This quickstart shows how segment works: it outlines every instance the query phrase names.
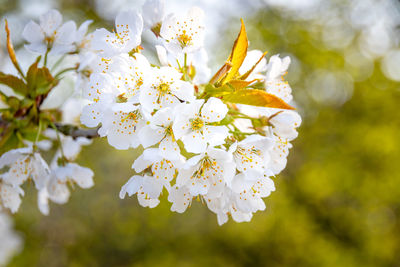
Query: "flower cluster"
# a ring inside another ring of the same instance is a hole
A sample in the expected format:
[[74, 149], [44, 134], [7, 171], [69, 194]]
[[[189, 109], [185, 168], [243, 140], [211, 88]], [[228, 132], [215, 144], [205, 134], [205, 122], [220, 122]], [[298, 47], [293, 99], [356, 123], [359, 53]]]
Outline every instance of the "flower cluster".
[[50, 165], [43, 159], [39, 151], [41, 149], [48, 150], [52, 144], [46, 140], [37, 142], [35, 146], [30, 145], [26, 147], [11, 150], [3, 154], [0, 158], [0, 169], [6, 168], [8, 170], [0, 174], [0, 209], [7, 208], [13, 213], [17, 212], [21, 203], [21, 196], [25, 195], [21, 186], [29, 179], [33, 182], [38, 192], [38, 206], [40, 211], [47, 216], [49, 209], [48, 199], [59, 204], [63, 204], [68, 201], [70, 194], [67, 184], [76, 184], [82, 188], [89, 188], [93, 186], [93, 172], [89, 169], [72, 162], [77, 156], [81, 149], [81, 146], [90, 144], [90, 140], [81, 137], [75, 140], [68, 136], [64, 136], [48, 129], [45, 134], [51, 139], [59, 139], [64, 149], [63, 151], [57, 150]]
[[[273, 56], [267, 61], [263, 52], [256, 50], [248, 51], [248, 40], [243, 20], [240, 31], [227, 60], [215, 74], [211, 75], [204, 43], [205, 37], [204, 12], [195, 6], [185, 14], [165, 14], [165, 3], [160, 0], [148, 0], [140, 13], [135, 11], [122, 11], [116, 16], [114, 30], [100, 29], [88, 34], [89, 21], [84, 22], [79, 28], [71, 20], [63, 24], [60, 12], [52, 10], [40, 17], [40, 22], [29, 22], [22, 33], [27, 42], [25, 48], [40, 55], [25, 74], [19, 66], [9, 39], [8, 44], [10, 58], [20, 76], [0, 75], [0, 83], [9, 86], [24, 99], [4, 96], [9, 108], [1, 113], [2, 121], [12, 125], [22, 125], [15, 128], [5, 127], [2, 136], [7, 139], [0, 141], [12, 148], [5, 151], [0, 159], [0, 207], [17, 212], [23, 193], [21, 185], [31, 179], [38, 191], [38, 208], [45, 214], [49, 213], [48, 201], [64, 204], [70, 196], [69, 186], [76, 184], [83, 189], [93, 186], [93, 171], [74, 163], [82, 145], [88, 145], [93, 137], [105, 137], [110, 145], [118, 149], [137, 149], [141, 154], [132, 164], [135, 173], [120, 190], [120, 198], [136, 194], [140, 205], [153, 208], [160, 202], [160, 196], [167, 195], [173, 212], [184, 212], [196, 198], [217, 215], [219, 224], [225, 223], [230, 215], [236, 222], [249, 221], [256, 211], [266, 209], [263, 199], [276, 189], [272, 178], [285, 168], [291, 141], [297, 137], [297, 129], [302, 119], [290, 104], [292, 100], [291, 88], [283, 78], [290, 64], [290, 59]], [[143, 31], [154, 32], [154, 48], [141, 46]], [[49, 142], [53, 143], [53, 161], [48, 165], [39, 152], [49, 150]], [[72, 77], [76, 89], [66, 97], [62, 82]], [[152, 61], [151, 52], [158, 56], [158, 62]], [[55, 105], [57, 99], [62, 99], [60, 106]], [[19, 139], [13, 140], [14, 132]]]
[[[109, 144], [118, 149], [143, 147], [144, 151], [134, 162], [132, 166], [136, 173], [121, 189], [120, 197], [136, 194], [140, 205], [147, 207], [157, 207], [161, 194], [168, 194], [168, 199], [172, 204], [171, 210], [182, 213], [190, 206], [193, 199], [200, 199], [217, 215], [219, 224], [226, 223], [229, 214], [236, 222], [249, 221], [254, 212], [265, 209], [263, 198], [276, 188], [270, 177], [276, 175], [285, 167], [290, 143], [297, 135], [296, 129], [302, 120], [297, 113], [286, 108], [291, 106], [281, 104], [274, 107], [258, 107], [241, 104], [233, 99], [224, 101], [226, 87], [244, 83], [243, 89], [258, 83], [266, 94], [257, 98], [276, 96], [271, 101], [289, 102], [292, 98], [290, 86], [283, 79], [290, 62], [289, 58], [271, 57], [268, 64], [262, 52], [256, 50], [248, 52], [235, 75], [228, 71], [216, 78], [211, 89], [203, 84], [211, 78], [204, 48], [204, 15], [202, 10], [193, 7], [186, 15], [164, 14], [163, 1], [148, 1], [143, 8], [143, 17], [135, 12], [120, 12], [115, 19], [115, 30], [110, 32], [102, 28], [94, 32], [93, 47], [99, 54], [87, 85], [83, 90], [83, 95], [90, 102], [83, 110], [81, 122], [90, 128], [100, 125], [99, 134], [107, 138]], [[151, 64], [141, 51], [140, 43], [143, 26], [158, 36], [156, 47], [160, 65]], [[228, 90], [225, 95], [232, 97]], [[239, 42], [245, 33], [238, 37]], [[223, 83], [224, 75], [227, 82]]]
[[[8, 46], [10, 57], [16, 68], [20, 73], [20, 77], [2, 74], [1, 83], [12, 88], [19, 97], [3, 95], [8, 107], [1, 112], [1, 122], [6, 126], [2, 129], [2, 142], [4, 149], [17, 142], [17, 147], [3, 153], [0, 158], [0, 213], [7, 209], [13, 213], [17, 212], [21, 204], [21, 197], [25, 195], [21, 186], [29, 180], [32, 181], [38, 193], [38, 208], [46, 216], [49, 212], [49, 200], [62, 205], [68, 201], [70, 194], [70, 186], [77, 185], [82, 188], [89, 188], [93, 186], [93, 172], [89, 169], [74, 163], [83, 145], [88, 145], [92, 142], [88, 138], [64, 135], [54, 124], [60, 122], [67, 122], [75, 125], [79, 119], [80, 113], [78, 108], [78, 115], [72, 110], [65, 110], [67, 106], [80, 101], [75, 96], [60, 100], [65, 106], [46, 108], [46, 102], [53, 102], [52, 96], [54, 92], [63, 90], [59, 76], [70, 70], [75, 70], [76, 83], [80, 85], [85, 78], [84, 71], [86, 60], [92, 54], [88, 48], [92, 36], [86, 32], [91, 21], [86, 21], [77, 29], [75, 22], [69, 21], [63, 24], [61, 14], [55, 10], [51, 10], [40, 17], [40, 24], [30, 21], [26, 26], [22, 34], [28, 43], [24, 47], [32, 52], [41, 54], [34, 64], [30, 66], [26, 74], [23, 73], [16, 59], [8, 33]], [[47, 67], [48, 59], [53, 61], [52, 70], [66, 65], [61, 64], [67, 55], [77, 55], [79, 64], [77, 67], [64, 69], [53, 76]], [[52, 159], [49, 165], [42, 157], [42, 152], [49, 153]], [[12, 124], [23, 124], [22, 128], [10, 127], [6, 123]], [[19, 86], [13, 86], [9, 80], [17, 81]], [[37, 66], [44, 55], [43, 67]], [[53, 116], [60, 117], [57, 122], [52, 119]], [[17, 100], [21, 99], [20, 103], [11, 104]], [[28, 131], [33, 131], [33, 135], [27, 134]], [[28, 104], [23, 105], [22, 101]]]

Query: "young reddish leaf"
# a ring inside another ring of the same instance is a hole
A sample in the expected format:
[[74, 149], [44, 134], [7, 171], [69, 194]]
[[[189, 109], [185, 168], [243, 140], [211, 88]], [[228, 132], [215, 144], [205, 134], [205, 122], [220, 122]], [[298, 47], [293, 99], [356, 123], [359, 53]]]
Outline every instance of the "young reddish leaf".
[[7, 86], [11, 88], [14, 92], [23, 96], [26, 96], [28, 93], [28, 88], [27, 86], [22, 79], [18, 78], [18, 77], [0, 72], [0, 84], [6, 85]]
[[222, 100], [233, 103], [242, 104], [265, 107], [273, 108], [288, 109], [293, 110], [294, 108], [285, 102], [281, 99], [273, 95], [261, 90], [253, 89], [244, 89], [228, 94], [222, 96]]

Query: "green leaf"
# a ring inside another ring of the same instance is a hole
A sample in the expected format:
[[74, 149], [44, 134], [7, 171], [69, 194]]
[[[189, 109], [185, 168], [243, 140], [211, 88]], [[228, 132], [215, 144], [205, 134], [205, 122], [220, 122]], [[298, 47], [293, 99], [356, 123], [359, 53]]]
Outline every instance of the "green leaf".
[[223, 101], [240, 104], [244, 104], [256, 106], [285, 109], [289, 109], [293, 110], [294, 108], [286, 103], [281, 99], [275, 96], [264, 91], [255, 89], [244, 89], [231, 93], [227, 93], [222, 96], [221, 97]]
[[47, 67], [38, 68], [38, 63], [40, 59], [40, 57], [39, 57], [36, 62], [31, 65], [27, 73], [27, 80], [30, 93], [33, 97], [35, 97], [39, 95], [44, 95], [48, 93], [54, 86], [58, 84], [58, 80], [54, 79]]
[[36, 95], [43, 95], [48, 93], [54, 86], [58, 84], [58, 80], [55, 80], [48, 69], [49, 68], [44, 67], [39, 69], [38, 69], [36, 81]]
[[15, 93], [20, 95], [25, 96], [28, 94], [28, 88], [24, 81], [21, 79], [15, 76], [1, 72], [0, 73], [0, 84], [6, 85], [7, 86], [11, 88]]
[[27, 75], [27, 80], [29, 91], [32, 92], [35, 88], [36, 84], [36, 80], [38, 71], [38, 61], [37, 61], [31, 65], [28, 70]]
[[11, 109], [15, 110], [15, 111], [19, 109], [20, 105], [20, 100], [17, 98], [13, 96], [12, 96], [7, 99], [7, 104]]
[[12, 149], [18, 148], [19, 147], [21, 143], [14, 130], [15, 129], [10, 128], [6, 128], [4, 132], [1, 133], [0, 140], [0, 155]]

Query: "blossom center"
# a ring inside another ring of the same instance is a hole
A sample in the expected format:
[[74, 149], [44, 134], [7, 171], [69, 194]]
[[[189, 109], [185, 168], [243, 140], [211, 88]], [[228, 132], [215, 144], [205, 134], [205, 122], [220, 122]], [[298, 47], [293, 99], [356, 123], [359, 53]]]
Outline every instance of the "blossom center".
[[173, 134], [172, 125], [169, 125], [169, 126], [165, 128], [165, 134], [168, 136], [172, 136], [173, 138]]
[[169, 93], [170, 91], [170, 87], [168, 83], [162, 83], [157, 87], [159, 88], [157, 88], [159, 92], [163, 95]]
[[202, 129], [204, 125], [204, 121], [199, 117], [197, 117], [191, 120], [191, 129], [194, 131]]
[[123, 118], [122, 118], [121, 122], [124, 122], [128, 120], [133, 120], [131, 121], [137, 122], [139, 118], [139, 115], [137, 111], [135, 111], [127, 113], [125, 117]]
[[187, 34], [186, 30], [183, 30], [182, 34], [180, 34], [177, 38], [178, 42], [181, 44], [182, 48], [187, 46], [191, 43], [192, 39], [192, 37]]

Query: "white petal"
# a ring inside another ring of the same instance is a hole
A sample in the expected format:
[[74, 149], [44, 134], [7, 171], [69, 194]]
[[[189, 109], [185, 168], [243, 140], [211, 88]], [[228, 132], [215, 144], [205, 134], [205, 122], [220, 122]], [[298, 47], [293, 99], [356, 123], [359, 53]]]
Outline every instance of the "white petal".
[[128, 34], [129, 42], [126, 52], [128, 52], [139, 45], [141, 42], [141, 36], [143, 28], [143, 20], [141, 16], [138, 12], [132, 11], [122, 11], [118, 13], [115, 21], [116, 27], [117, 32], [121, 35]]
[[136, 176], [132, 176], [126, 184], [122, 187], [119, 195], [121, 199], [124, 199], [126, 194], [128, 194], [128, 196], [132, 196], [132, 195], [137, 193], [143, 181], [143, 177], [142, 176], [134, 175]]
[[143, 6], [142, 9], [143, 17], [145, 26], [150, 29], [163, 20], [165, 12], [165, 1], [163, 0], [147, 0]]
[[40, 211], [43, 215], [48, 215], [49, 213], [49, 207], [48, 198], [49, 196], [46, 188], [44, 188], [38, 191], [38, 207]]
[[169, 192], [168, 201], [172, 202], [173, 204], [171, 207], [171, 211], [174, 211], [180, 213], [184, 212], [187, 208], [191, 202], [193, 196], [190, 195], [189, 191], [186, 187], [182, 186], [184, 187], [173, 186], [170, 190]]
[[39, 190], [45, 187], [49, 179], [49, 176], [50, 172], [48, 164], [44, 160], [39, 153], [36, 152], [31, 159], [30, 165], [31, 171], [31, 176], [35, 183], [36, 188]]
[[24, 148], [20, 149], [13, 149], [6, 152], [0, 157], [0, 169], [7, 165], [11, 165], [13, 163], [19, 158], [23, 156], [25, 154], [30, 153], [32, 152], [32, 148]]
[[138, 133], [138, 134], [140, 141], [144, 148], [146, 148], [155, 144], [159, 142], [165, 136], [165, 132], [164, 128], [160, 127], [155, 127], [153, 128], [149, 125], [145, 125]]
[[94, 185], [93, 178], [94, 173], [91, 169], [84, 167], [77, 165], [79, 164], [72, 163], [68, 163], [67, 166], [71, 168], [72, 168], [72, 173], [70, 179], [77, 183], [80, 187], [85, 189], [90, 188]]
[[171, 160], [179, 160], [180, 156], [180, 149], [178, 145], [175, 141], [172, 140], [171, 136], [166, 136], [161, 142], [159, 145], [160, 155], [165, 158]]
[[40, 43], [44, 41], [44, 35], [39, 25], [36, 23], [32, 21], [30, 21], [25, 27], [22, 33], [23, 38], [30, 43]]
[[215, 146], [220, 145], [224, 143], [229, 134], [229, 131], [227, 127], [225, 126], [206, 126], [204, 130], [204, 136], [205, 138], [211, 146]]
[[202, 116], [205, 121], [210, 122], [216, 122], [220, 121], [225, 118], [226, 114], [227, 114], [228, 110], [227, 106], [219, 99], [217, 98], [211, 97], [204, 105], [201, 111]]
[[16, 187], [22, 185], [28, 178], [31, 172], [30, 160], [30, 156], [26, 155], [17, 159], [10, 167], [10, 168], [7, 173], [5, 173], [3, 177], [3, 181], [4, 181], [8, 184]]
[[17, 187], [13, 187], [9, 185], [7, 185], [3, 183], [4, 184], [0, 184], [0, 197], [2, 204], [4, 207], [9, 209], [13, 213], [17, 212], [21, 203], [20, 195], [23, 195], [23, 192], [21, 188]]
[[172, 108], [168, 107], [167, 107], [160, 110], [158, 110], [152, 118], [151, 120], [152, 124], [157, 126], [168, 127], [174, 120], [174, 113]]
[[158, 199], [154, 199], [150, 198], [144, 194], [138, 194], [137, 196], [139, 204], [143, 207], [155, 208], [160, 202]]
[[53, 34], [61, 24], [62, 22], [62, 16], [59, 11], [53, 9], [44, 14], [45, 15], [40, 16], [40, 25], [43, 30], [46, 34], [48, 36], [52, 36]]
[[88, 127], [95, 127], [100, 123], [103, 116], [103, 112], [101, 104], [97, 103], [91, 103], [84, 107], [80, 118], [82, 124], [86, 125]]
[[181, 100], [192, 102], [195, 98], [194, 93], [194, 89], [193, 85], [188, 82], [181, 81], [177, 81], [176, 84], [176, 86], [178, 87], [171, 92]]
[[161, 193], [162, 189], [163, 189], [163, 185], [159, 182], [153, 177], [149, 176], [144, 176], [143, 178], [143, 182], [142, 186], [143, 188], [143, 192], [153, 199], [158, 198]]
[[35, 52], [42, 54], [45, 54], [47, 49], [47, 46], [43, 43], [31, 43], [33, 44], [28, 44], [24, 45], [25, 48], [30, 51]]
[[76, 37], [76, 26], [75, 22], [71, 21], [69, 21], [65, 23], [57, 30], [57, 32], [55, 36], [55, 41], [53, 42], [66, 45], [71, 44], [75, 41]]
[[169, 64], [168, 60], [167, 53], [166, 49], [162, 46], [158, 45], [155, 46], [157, 54], [159, 61], [160, 62], [162, 66], [168, 66]]
[[145, 159], [145, 155], [143, 154], [142, 154], [135, 160], [132, 166], [133, 169], [138, 173], [142, 172], [144, 170], [149, 167], [150, 167], [153, 162], [151, 160]]
[[190, 133], [182, 137], [182, 140], [187, 151], [193, 153], [201, 153], [205, 151], [207, 147], [207, 141], [203, 135], [199, 132], [190, 132]]
[[52, 177], [47, 185], [47, 189], [49, 196], [50, 199], [54, 202], [60, 204], [65, 204], [68, 200], [70, 196], [70, 193], [68, 188], [66, 184], [58, 180], [56, 176], [54, 176], [54, 172]]
[[82, 23], [76, 33], [76, 40], [77, 42], [81, 42], [85, 36], [88, 30], [89, 25], [94, 21], [90, 20], [86, 20], [86, 21]]

